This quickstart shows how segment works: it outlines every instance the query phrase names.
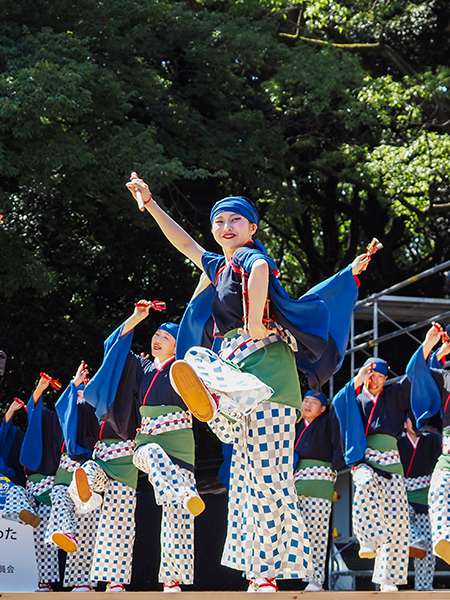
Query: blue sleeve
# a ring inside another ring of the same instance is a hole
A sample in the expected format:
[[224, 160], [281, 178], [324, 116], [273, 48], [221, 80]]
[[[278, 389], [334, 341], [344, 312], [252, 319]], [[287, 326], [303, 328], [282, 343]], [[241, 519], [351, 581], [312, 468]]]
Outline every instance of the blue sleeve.
[[187, 351], [194, 346], [202, 346], [204, 331], [208, 321], [212, 315], [211, 309], [214, 292], [214, 287], [210, 284], [189, 303], [181, 321], [176, 343], [176, 359], [183, 359]]
[[250, 274], [253, 265], [256, 260], [265, 260], [273, 273], [278, 273], [278, 267], [273, 259], [259, 250], [254, 248], [249, 248], [244, 246], [244, 247], [239, 248], [234, 252], [232, 260], [233, 264], [240, 269], [242, 266], [247, 274]]
[[346, 464], [352, 466], [361, 461], [364, 457], [367, 446], [367, 442], [360, 411], [356, 396], [353, 379], [333, 398], [333, 406], [338, 418], [342, 437], [343, 437], [345, 449], [344, 456]]
[[349, 266], [312, 288], [306, 295], [310, 294], [314, 294], [324, 301], [328, 309], [329, 315], [329, 332], [334, 340], [341, 358], [335, 368], [336, 372], [340, 367], [344, 359], [348, 343], [351, 324], [351, 320], [354, 308], [358, 295], [358, 288], [352, 272], [352, 265]]
[[87, 449], [82, 447], [77, 444], [78, 421], [78, 390], [83, 390], [85, 385], [76, 386], [72, 380], [69, 385], [58, 400], [55, 406], [55, 410], [59, 420], [67, 450], [68, 456], [74, 460], [78, 460], [82, 457], [87, 458], [91, 457], [91, 452]]
[[43, 423], [43, 417], [45, 409], [43, 403], [43, 396], [41, 396], [35, 407], [32, 395], [27, 405], [28, 426], [23, 441], [19, 460], [23, 466], [32, 471], [37, 471], [41, 463], [43, 455], [43, 435], [42, 431]]
[[104, 344], [104, 358], [102, 364], [97, 372], [87, 385], [84, 391], [84, 396], [87, 402], [96, 409], [95, 413], [98, 419], [101, 419], [108, 411], [114, 401], [126, 360], [129, 354], [133, 337], [133, 330], [121, 337], [121, 333], [123, 328], [123, 323], [107, 339]]
[[14, 440], [18, 429], [13, 425], [13, 417], [7, 422], [3, 419], [0, 431], [0, 472], [10, 479], [15, 479], [15, 473], [14, 469], [7, 466], [8, 460]]
[[442, 406], [441, 392], [437, 383], [433, 376], [432, 372], [423, 355], [422, 345], [414, 354], [408, 363], [406, 370], [407, 376], [411, 383], [411, 407], [417, 423], [418, 429], [422, 429], [429, 419], [433, 416], [440, 413]]
[[436, 352], [432, 353], [430, 358], [429, 363], [430, 368], [436, 369], [440, 369], [444, 368], [445, 362], [445, 360], [438, 360], [437, 356], [438, 352], [439, 351], [434, 351]]
[[216, 276], [219, 270], [223, 265], [225, 260], [223, 255], [219, 255], [214, 253], [209, 252], [205, 252], [202, 256], [202, 265], [205, 273], [213, 285], [215, 285]]

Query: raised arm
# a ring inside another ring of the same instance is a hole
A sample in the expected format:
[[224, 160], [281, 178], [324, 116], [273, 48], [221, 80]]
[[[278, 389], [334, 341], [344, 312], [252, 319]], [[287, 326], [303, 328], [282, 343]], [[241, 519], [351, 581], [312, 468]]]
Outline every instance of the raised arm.
[[136, 305], [133, 313], [124, 323], [120, 337], [122, 337], [128, 333], [138, 325], [142, 321], [147, 318], [152, 304], [151, 302], [143, 299], [141, 299]]
[[50, 384], [50, 378], [49, 376], [44, 374], [46, 376], [41, 376], [37, 386], [34, 392], [33, 393], [33, 398], [34, 406], [36, 406], [38, 402], [41, 397], [43, 392], [47, 389]]
[[437, 323], [431, 326], [427, 333], [424, 341], [422, 345], [422, 350], [424, 359], [427, 360], [434, 346], [438, 343], [442, 336], [443, 330], [441, 326]]
[[198, 267], [203, 270], [201, 259], [205, 251], [189, 234], [164, 211], [161, 209], [153, 199], [147, 184], [142, 179], [135, 179], [125, 184], [136, 200], [136, 190], [140, 190], [145, 207], [157, 223], [163, 233], [173, 246], [193, 262]]
[[20, 410], [24, 405], [25, 404], [15, 399], [11, 404], [5, 414], [4, 419], [7, 424], [10, 421], [14, 415], [16, 411]]

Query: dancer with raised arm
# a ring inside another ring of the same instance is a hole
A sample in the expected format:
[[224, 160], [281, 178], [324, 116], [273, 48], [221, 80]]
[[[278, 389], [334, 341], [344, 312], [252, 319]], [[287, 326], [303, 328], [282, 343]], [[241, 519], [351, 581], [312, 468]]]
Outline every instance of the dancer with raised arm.
[[[443, 368], [447, 357], [450, 353], [450, 341], [447, 333], [440, 324], [436, 323], [428, 330], [424, 342], [411, 359], [407, 367], [407, 373], [412, 383], [411, 404], [419, 431], [432, 425], [437, 416], [443, 429], [442, 453], [439, 457], [432, 474], [428, 499], [432, 538], [433, 553], [450, 564], [450, 405], [450, 371]], [[432, 354], [432, 350], [442, 340], [441, 348]]]
[[[155, 303], [140, 299], [136, 304], [133, 314], [109, 336], [105, 343], [106, 352], [101, 367], [88, 385], [87, 397], [97, 402], [97, 413], [137, 433], [135, 438], [136, 448], [133, 459], [134, 465], [147, 474], [154, 491], [157, 504], [163, 506], [161, 524], [161, 558], [159, 576], [164, 592], [180, 592], [182, 584], [193, 584], [194, 566], [194, 518], [204, 510], [204, 503], [198, 494], [194, 476], [195, 445], [192, 428], [192, 418], [183, 401], [170, 384], [169, 375], [170, 368], [175, 359], [175, 347], [179, 325], [170, 322], [162, 323], [152, 337], [151, 346], [153, 361], [131, 351], [134, 328], [146, 318]], [[77, 477], [79, 487], [83, 488], [83, 480]]]
[[56, 413], [44, 407], [43, 402], [43, 394], [53, 380], [47, 375], [42, 372], [38, 384], [27, 405], [28, 427], [23, 440], [20, 455], [20, 461], [24, 468], [27, 476], [26, 488], [15, 486], [11, 487], [7, 496], [2, 517], [18, 522], [28, 523], [34, 527], [33, 534], [38, 571], [39, 591], [52, 591], [51, 583], [59, 581], [58, 548], [49, 546], [45, 542], [46, 531], [51, 511], [51, 492], [60, 460], [63, 438], [61, 428]]
[[[293, 449], [297, 416], [301, 409], [301, 395], [295, 361], [308, 376], [312, 386], [318, 388], [334, 371], [343, 359], [357, 287], [354, 275], [366, 268], [369, 259], [364, 255], [355, 260], [353, 264], [297, 301], [291, 300], [276, 278], [277, 268], [262, 244], [254, 240], [259, 224], [259, 216], [253, 204], [245, 197], [228, 197], [216, 203], [211, 212], [212, 235], [223, 251], [221, 255], [207, 252], [153, 201], [147, 185], [142, 180], [134, 179], [126, 185], [134, 196], [140, 192], [146, 208], [170, 242], [207, 275], [216, 337], [223, 337], [221, 356], [200, 347], [193, 347], [171, 367], [172, 383], [194, 415], [202, 421], [211, 421], [222, 440], [233, 443], [228, 510], [228, 528], [222, 564], [243, 571], [249, 582], [248, 592], [277, 591], [276, 578], [297, 578], [313, 575], [306, 531], [301, 516], [293, 479]], [[185, 336], [183, 319], [177, 346], [185, 348], [201, 342], [202, 330]], [[195, 299], [200, 301], [208, 290], [203, 290]], [[339, 305], [340, 319], [332, 318]], [[188, 311], [190, 323], [193, 310], [192, 305]]]

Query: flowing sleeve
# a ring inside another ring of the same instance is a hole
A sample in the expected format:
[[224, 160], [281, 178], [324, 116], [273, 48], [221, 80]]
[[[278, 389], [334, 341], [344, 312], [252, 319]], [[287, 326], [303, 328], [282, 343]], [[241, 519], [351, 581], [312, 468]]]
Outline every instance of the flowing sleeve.
[[44, 413], [43, 396], [41, 396], [35, 407], [32, 395], [27, 405], [28, 426], [23, 441], [19, 459], [21, 464], [28, 469], [36, 472], [41, 464], [43, 455], [43, 417]]
[[414, 353], [407, 366], [406, 371], [407, 376], [411, 383], [411, 407], [417, 423], [419, 430], [423, 429], [429, 419], [435, 415], [440, 413], [442, 406], [441, 392], [432, 372], [423, 355], [422, 346]]
[[76, 386], [72, 380], [69, 385], [58, 400], [55, 406], [55, 410], [60, 423], [66, 447], [67, 452], [70, 458], [74, 460], [85, 460], [91, 456], [91, 451], [77, 444], [77, 435], [79, 423], [78, 414], [78, 391], [84, 389], [84, 385]]
[[133, 337], [133, 330], [121, 337], [121, 333], [123, 329], [123, 323], [106, 340], [104, 344], [104, 356], [102, 364], [99, 369], [88, 383], [84, 391], [84, 396], [87, 402], [96, 409], [95, 414], [99, 420], [108, 412], [116, 397], [117, 391], [127, 358], [129, 354]]
[[0, 431], [0, 472], [10, 479], [15, 479], [15, 470], [8, 466], [8, 459], [17, 433], [17, 429], [13, 424], [13, 420], [12, 418], [7, 422], [3, 419]]
[[364, 457], [367, 446], [367, 442], [360, 411], [356, 396], [353, 379], [333, 398], [333, 406], [338, 418], [342, 437], [344, 441], [344, 457], [347, 465], [352, 466], [361, 461]]

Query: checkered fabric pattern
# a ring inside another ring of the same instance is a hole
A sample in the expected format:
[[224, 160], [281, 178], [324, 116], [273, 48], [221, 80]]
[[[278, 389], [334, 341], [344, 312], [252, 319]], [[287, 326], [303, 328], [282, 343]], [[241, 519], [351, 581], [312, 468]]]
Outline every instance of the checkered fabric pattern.
[[323, 585], [325, 578], [325, 569], [329, 530], [329, 525], [332, 503], [330, 500], [319, 498], [310, 497], [299, 495], [301, 514], [305, 524], [309, 540], [314, 571], [314, 577], [305, 578], [309, 581], [314, 581]]
[[431, 525], [428, 513], [417, 513], [411, 505], [409, 505], [410, 529], [410, 544], [418, 543], [427, 550], [427, 555], [422, 559], [414, 558], [415, 584], [415, 590], [420, 591], [433, 590], [433, 582], [435, 569], [436, 557], [432, 554], [431, 531]]
[[21, 510], [27, 510], [36, 514], [37, 516], [38, 503], [30, 492], [21, 486], [15, 485], [9, 488], [5, 501], [4, 508], [2, 514], [3, 518], [18, 523], [23, 523], [18, 516]]
[[51, 490], [56, 476], [51, 476], [47, 476], [36, 482], [33, 482], [28, 478], [26, 484], [26, 489], [34, 496], [39, 496]]
[[100, 440], [95, 444], [92, 455], [93, 457], [106, 462], [118, 458], [132, 455], [135, 448], [135, 444], [134, 440], [124, 440], [111, 444], [107, 444]]
[[228, 526], [222, 564], [244, 572], [247, 579], [259, 577], [299, 578], [313, 575], [312, 565], [306, 529], [301, 516], [299, 503], [293, 480], [293, 448], [295, 433], [296, 411], [289, 407], [264, 401], [257, 409], [235, 426], [235, 436], [230, 471], [230, 483], [228, 507]]
[[181, 502], [188, 492], [192, 492], [197, 493], [196, 484], [192, 473], [187, 470], [173, 463], [165, 451], [156, 443], [148, 443], [140, 446], [136, 451], [133, 458], [134, 465], [140, 470], [148, 474], [148, 478], [154, 489], [156, 503], [159, 505], [165, 505], [175, 502]]
[[126, 584], [130, 583], [131, 577], [134, 541], [135, 535], [135, 519], [136, 491], [128, 486], [108, 478], [96, 539], [91, 574], [91, 579], [95, 581], [111, 581]]
[[431, 475], [425, 475], [420, 477], [412, 478], [404, 478], [405, 487], [407, 491], [412, 491], [429, 487], [431, 482]]
[[100, 507], [94, 511], [84, 514], [77, 514], [75, 518], [76, 524], [75, 531], [75, 535], [78, 541], [78, 547], [76, 552], [67, 554], [65, 567], [63, 587], [73, 587], [86, 583], [94, 587], [98, 584], [91, 580], [91, 570], [96, 536], [100, 515]]
[[141, 446], [136, 450], [133, 461], [137, 468], [148, 474], [148, 478], [153, 487], [157, 504], [163, 506], [161, 525], [161, 558], [159, 576], [159, 582], [174, 580], [184, 584], [192, 584], [194, 569], [194, 517], [183, 505], [183, 499], [187, 492], [197, 493], [195, 479], [193, 473], [173, 463], [164, 450], [157, 443], [150, 443]]
[[60, 468], [65, 470], [70, 473], [74, 472], [77, 467], [81, 466], [79, 462], [76, 461], [71, 459], [67, 454], [62, 454], [60, 458], [59, 467]]
[[51, 494], [51, 502], [52, 500], [51, 512], [46, 534], [46, 543], [52, 545], [56, 546], [52, 540], [52, 535], [57, 531], [70, 534], [75, 535], [76, 522], [75, 521], [75, 505], [69, 494], [67, 485], [57, 485], [53, 487]]
[[38, 579], [39, 583], [44, 582], [59, 582], [59, 573], [58, 548], [49, 546], [45, 542], [45, 537], [50, 517], [51, 507], [38, 502], [37, 513], [41, 520], [39, 527], [33, 529], [33, 533], [38, 572]]
[[143, 417], [138, 432], [144, 434], [156, 436], [162, 433], [184, 429], [188, 428], [192, 428], [192, 414], [186, 411], [177, 411], [179, 412], [168, 413], [155, 418]]
[[446, 469], [438, 469], [433, 472], [431, 480], [429, 495], [429, 514], [431, 523], [432, 541], [433, 551], [439, 541], [444, 539], [450, 541], [450, 471]]
[[294, 472], [294, 481], [316, 480], [329, 481], [334, 484], [337, 478], [337, 474], [334, 470], [329, 467], [323, 465], [321, 466], [317, 466], [307, 467], [298, 471]]
[[409, 553], [409, 525], [408, 502], [402, 476], [394, 474], [388, 479], [378, 474], [367, 465], [360, 465], [352, 471], [353, 480], [355, 487], [353, 507], [353, 528], [356, 536], [361, 546], [374, 544], [378, 549], [372, 581], [377, 584], [387, 580], [393, 583], [402, 585], [407, 583], [407, 577]]
[[163, 582], [173, 580], [183, 584], [193, 584], [194, 570], [194, 516], [184, 507], [182, 503], [165, 504], [163, 507], [161, 523], [161, 559], [159, 573], [159, 582]]
[[367, 462], [376, 463], [379, 467], [397, 464], [401, 463], [400, 456], [398, 450], [393, 450], [385, 452], [381, 452], [377, 450], [371, 448], [367, 448], [366, 452], [364, 457]]
[[248, 373], [240, 373], [222, 360], [213, 351], [199, 347], [193, 347], [187, 352], [184, 360], [192, 367], [207, 387], [211, 393], [218, 393], [219, 405], [219, 410], [230, 410], [237, 419], [248, 414], [259, 404], [273, 395], [273, 390], [260, 381], [256, 376]]
[[208, 425], [210, 428], [222, 442], [228, 444], [233, 443], [236, 437], [235, 424], [228, 419], [221, 413], [216, 413], [215, 417], [209, 421], [208, 420]]

